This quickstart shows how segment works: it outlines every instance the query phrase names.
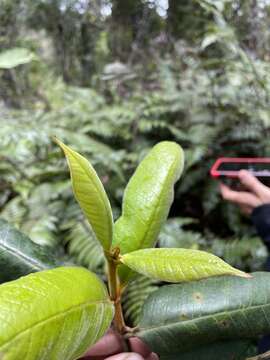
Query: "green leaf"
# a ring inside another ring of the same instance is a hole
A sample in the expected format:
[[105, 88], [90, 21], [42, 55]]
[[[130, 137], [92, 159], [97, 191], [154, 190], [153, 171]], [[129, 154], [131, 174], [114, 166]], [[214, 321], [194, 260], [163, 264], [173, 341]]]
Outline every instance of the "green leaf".
[[114, 312], [114, 308], [108, 296], [106, 288], [96, 275], [83, 268], [66, 267], [35, 273], [0, 286], [0, 359], [5, 360], [16, 360], [20, 359], [35, 360], [39, 359], [48, 360], [70, 360], [77, 359], [93, 344], [103, 335], [110, 325]]
[[223, 341], [211, 344], [205, 345], [190, 351], [184, 353], [180, 353], [175, 355], [169, 355], [161, 356], [160, 360], [218, 360], [227, 360], [231, 359], [236, 360], [246, 360], [247, 356], [251, 356], [256, 355], [257, 351], [256, 347], [251, 340], [241, 339], [239, 340], [233, 340]]
[[[153, 247], [162, 226], [165, 222], [174, 196], [174, 184], [179, 178], [182, 172], [184, 163], [184, 155], [180, 146], [173, 142], [164, 141], [156, 145], [149, 153], [139, 165], [135, 173], [130, 180], [124, 194], [122, 215], [115, 224], [114, 231], [113, 245], [120, 248], [121, 254], [123, 254], [143, 248]], [[122, 283], [127, 282], [131, 272], [123, 266], [119, 268], [119, 273]]]
[[126, 254], [120, 257], [121, 262], [137, 272], [146, 276], [159, 280], [170, 282], [184, 282], [201, 279], [213, 276], [224, 275], [232, 275], [244, 277], [250, 277], [250, 275], [232, 267], [219, 258], [212, 254], [203, 251], [187, 249], [173, 248], [168, 249], [164, 248], [160, 249], [146, 249], [140, 250]]
[[59, 266], [61, 265], [60, 261], [55, 256], [52, 249], [35, 244], [25, 235], [17, 230], [4, 220], [0, 219], [0, 283], [6, 281], [13, 280], [19, 277], [30, 273], [39, 271]]
[[24, 64], [28, 63], [34, 60], [35, 59], [35, 55], [29, 50], [24, 48], [12, 48], [14, 49], [6, 50], [0, 53], [0, 69], [10, 69], [18, 66]]
[[73, 190], [75, 197], [79, 204], [97, 237], [104, 249], [109, 250], [111, 245], [113, 229], [113, 220], [111, 207], [103, 186], [96, 172], [89, 162], [82, 156], [67, 146], [57, 139], [55, 140], [64, 152], [69, 166]]
[[214, 277], [196, 282], [174, 285], [164, 286], [149, 296], [144, 306], [139, 326], [141, 330], [137, 335], [151, 347], [153, 351], [161, 355], [170, 355], [184, 353], [204, 345], [227, 339], [253, 338], [270, 332], [270, 273], [254, 273], [252, 279], [246, 279], [232, 276]]

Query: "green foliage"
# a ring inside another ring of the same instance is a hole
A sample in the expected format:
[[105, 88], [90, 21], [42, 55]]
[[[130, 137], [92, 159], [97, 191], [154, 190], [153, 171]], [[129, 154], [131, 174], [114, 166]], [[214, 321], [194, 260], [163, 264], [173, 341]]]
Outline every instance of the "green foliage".
[[30, 62], [35, 59], [35, 55], [33, 53], [26, 49], [22, 48], [14, 48], [0, 53], [0, 69], [9, 69], [14, 68], [20, 65], [29, 63]]
[[151, 346], [152, 350], [165, 357], [169, 355], [181, 358], [181, 354], [191, 350], [196, 352], [202, 345], [218, 342], [222, 339], [249, 339], [269, 331], [268, 313], [270, 308], [268, 287], [269, 273], [254, 273], [252, 279], [245, 279], [237, 277], [218, 277], [180, 285], [173, 285], [165, 286], [150, 295], [144, 306], [140, 323], [141, 330], [138, 335]]
[[231, 265], [249, 272], [262, 269], [267, 258], [268, 252], [265, 246], [260, 238], [248, 235], [240, 238], [231, 237], [226, 239], [219, 238], [208, 232], [206, 236], [202, 236], [201, 232], [187, 229], [193, 226], [194, 228], [198, 223], [197, 219], [187, 218], [170, 218], [163, 227], [159, 237], [158, 246], [168, 248], [189, 248], [208, 251], [222, 258]]
[[133, 280], [129, 282], [123, 293], [122, 298], [122, 303], [124, 315], [127, 323], [133, 326], [137, 326], [140, 318], [143, 305], [146, 300], [150, 294], [158, 289], [159, 283], [155, 280], [146, 277], [141, 275], [137, 275]]
[[86, 352], [88, 347], [102, 337], [109, 326], [113, 317], [114, 309], [104, 285], [95, 275], [84, 269], [67, 267], [44, 271], [26, 276], [0, 286], [1, 302], [0, 310], [1, 318], [0, 354], [3, 359], [14, 360], [20, 357], [35, 360], [41, 358], [45, 359], [74, 360]]
[[76, 263], [98, 273], [103, 274], [104, 270], [104, 263], [105, 259], [103, 251], [101, 246], [99, 242], [96, 238], [92, 230], [88, 224], [84, 219], [78, 219], [72, 220], [64, 223], [62, 230], [68, 229], [64, 240], [67, 248], [67, 251], [72, 260]]
[[[226, 360], [230, 359], [239, 360], [246, 360], [248, 356], [252, 356], [256, 354], [257, 350], [255, 345], [253, 341], [247, 339], [243, 340], [230, 340], [218, 342], [199, 347], [193, 350], [181, 353], [181, 360], [194, 360], [192, 359], [200, 360], [216, 360], [217, 358], [221, 360]], [[180, 355], [176, 355], [167, 355], [159, 357], [162, 360], [178, 360]]]
[[[167, 17], [158, 15], [159, 4], [154, 1], [133, 1], [130, 8], [125, 1], [61, 1], [3, 0], [0, 9], [1, 34], [0, 43], [2, 54], [8, 49], [25, 49], [38, 55], [39, 60], [24, 66], [1, 70], [0, 101], [1, 127], [0, 162], [0, 216], [14, 224], [39, 245], [51, 247], [56, 255], [71, 260], [104, 276], [104, 256], [100, 245], [73, 198], [65, 163], [59, 150], [52, 141], [53, 135], [61, 138], [89, 159], [97, 171], [110, 199], [115, 220], [120, 217], [124, 188], [138, 164], [154, 144], [168, 139], [184, 146], [186, 162], [183, 179], [175, 188], [175, 199], [167, 221], [159, 236], [159, 246], [209, 251], [222, 258], [231, 265], [246, 271], [262, 269], [267, 253], [262, 241], [256, 238], [250, 222], [234, 207], [224, 203], [220, 198], [217, 183], [209, 177], [209, 169], [218, 156], [268, 156], [270, 149], [268, 139], [270, 124], [269, 99], [270, 84], [269, 79], [269, 4], [261, 2], [213, 0], [185, 1], [170, 0]], [[157, 285], [150, 280], [137, 279], [126, 287], [123, 304], [128, 321], [136, 323], [143, 300]], [[220, 347], [222, 354], [228, 354], [228, 342], [204, 347], [200, 353], [185, 353], [186, 359], [202, 355], [209, 356]], [[246, 342], [232, 344], [235, 356], [245, 348]], [[112, 15], [105, 14], [111, 4]]]

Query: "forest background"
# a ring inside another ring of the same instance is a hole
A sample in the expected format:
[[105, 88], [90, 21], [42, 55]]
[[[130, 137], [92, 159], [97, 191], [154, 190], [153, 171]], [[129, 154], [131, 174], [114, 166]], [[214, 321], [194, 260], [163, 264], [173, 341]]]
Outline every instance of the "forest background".
[[[119, 216], [123, 190], [138, 163], [154, 144], [163, 140], [173, 140], [182, 145], [186, 155], [185, 172], [175, 190], [175, 199], [169, 217], [159, 238], [159, 247], [181, 247], [208, 250], [222, 257], [231, 264], [248, 271], [261, 270], [267, 256], [267, 251], [250, 223], [235, 207], [221, 200], [217, 182], [210, 178], [209, 169], [218, 156], [270, 156], [268, 136], [270, 127], [270, 2], [265, 0], [62, 0], [0, 0], [0, 216], [19, 228], [37, 243], [51, 248], [60, 255], [102, 274], [104, 261], [102, 251], [73, 198], [67, 166], [60, 151], [51, 139], [55, 135], [88, 158], [92, 163], [101, 177], [112, 204], [115, 219]], [[123, 301], [130, 323], [136, 323], [141, 305], [148, 294], [156, 288], [157, 284], [144, 278], [138, 278], [133, 292], [131, 284]]]

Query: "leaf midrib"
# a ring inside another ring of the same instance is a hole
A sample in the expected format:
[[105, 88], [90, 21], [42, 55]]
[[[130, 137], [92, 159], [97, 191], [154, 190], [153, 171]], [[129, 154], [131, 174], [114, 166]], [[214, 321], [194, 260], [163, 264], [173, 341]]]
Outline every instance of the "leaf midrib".
[[[99, 186], [99, 184], [96, 183], [96, 179], [94, 179], [88, 174], [80, 157], [77, 158], [75, 154], [73, 154], [73, 152], [68, 151], [74, 159], [78, 161], [85, 174], [90, 181], [94, 187], [96, 191], [96, 193], [100, 195], [102, 202], [106, 210], [107, 215], [106, 221], [108, 226], [109, 232], [110, 237], [112, 238], [112, 220], [112, 214], [107, 202], [105, 190], [101, 188], [101, 192]], [[78, 191], [75, 191], [75, 187], [73, 184], [74, 192], [75, 193]], [[91, 171], [91, 165], [89, 163]], [[93, 168], [94, 172], [95, 174], [95, 170]], [[103, 184], [100, 181], [101, 185]], [[99, 176], [97, 175], [96, 175], [97, 177]], [[100, 182], [99, 178], [98, 179]], [[82, 210], [85, 212], [83, 209]]]
[[[148, 226], [144, 235], [140, 242], [139, 241], [140, 244], [138, 248], [141, 248], [145, 241], [148, 237], [148, 235], [152, 229], [154, 221], [155, 217], [156, 219], [156, 214], [159, 208], [159, 207], [161, 200], [163, 197], [164, 192], [167, 191], [167, 187], [166, 184], [168, 180], [171, 176], [171, 174], [173, 171], [177, 162], [177, 159], [175, 159], [171, 165], [171, 166], [168, 172], [160, 195], [155, 205], [154, 210], [149, 221], [149, 226]], [[174, 183], [175, 183], [174, 181], [173, 185], [174, 187]], [[155, 241], [156, 239], [152, 240]]]
[[51, 321], [57, 319], [57, 318], [77, 310], [81, 308], [82, 309], [92, 305], [96, 305], [101, 304], [103, 303], [108, 305], [111, 304], [109, 301], [103, 300], [99, 300], [101, 301], [89, 301], [85, 303], [76, 305], [71, 307], [68, 309], [59, 312], [38, 322], [34, 323], [30, 326], [16, 334], [11, 338], [5, 342], [1, 347], [0, 345], [0, 351], [2, 351], [7, 347], [14, 341], [21, 336], [22, 336], [29, 331], [30, 331], [36, 327]]
[[[199, 321], [203, 319], [207, 319], [213, 317], [217, 315], [223, 315], [227, 313], [231, 314], [229, 315], [234, 315], [235, 313], [240, 312], [265, 308], [270, 306], [270, 302], [269, 304], [256, 305], [244, 308], [234, 310], [230, 311], [229, 310], [221, 312], [214, 313], [209, 315], [203, 316], [196, 318], [188, 320], [177, 322], [176, 322], [169, 324], [165, 324], [161, 326], [153, 326], [146, 328], [142, 328], [141, 330], [141, 334], [164, 328], [175, 327], [179, 326], [179, 324], [188, 324], [194, 322]], [[138, 335], [140, 332], [139, 330]]]
[[[10, 246], [5, 242], [6, 243], [2, 242], [5, 241], [3, 237], [1, 238], [0, 239], [0, 248], [2, 247], [4, 250], [10, 253], [15, 256], [21, 260], [25, 260], [26, 263], [30, 265], [37, 270], [43, 270], [48, 268], [46, 267], [39, 262], [29, 257], [20, 251], [16, 248]], [[9, 229], [8, 229], [5, 237], [7, 237], [9, 232]]]

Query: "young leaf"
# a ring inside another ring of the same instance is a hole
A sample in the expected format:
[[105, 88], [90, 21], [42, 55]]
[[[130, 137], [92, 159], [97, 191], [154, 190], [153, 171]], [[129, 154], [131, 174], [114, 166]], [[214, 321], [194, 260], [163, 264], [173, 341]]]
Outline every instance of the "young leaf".
[[109, 250], [112, 241], [113, 225], [112, 210], [103, 186], [91, 164], [82, 156], [67, 146], [57, 139], [55, 140], [64, 152], [69, 166], [73, 190], [75, 197], [79, 204], [97, 237], [104, 249]]
[[93, 344], [102, 336], [110, 325], [114, 312], [114, 308], [109, 298], [104, 284], [98, 279], [96, 275], [82, 268], [70, 268], [66, 267], [35, 273], [0, 286], [0, 358], [4, 360], [16, 360], [20, 359], [35, 360], [39, 359], [48, 360], [70, 360], [77, 359]]
[[61, 265], [61, 262], [55, 256], [51, 249], [46, 247], [41, 246], [34, 243], [25, 235], [16, 229], [4, 220], [0, 219], [0, 283], [7, 281], [16, 279], [21, 276], [34, 272], [56, 267]]
[[242, 277], [250, 278], [250, 275], [234, 268], [213, 254], [197, 250], [174, 248], [160, 248], [156, 249], [148, 249], [140, 250], [123, 255], [120, 259], [121, 262], [137, 272], [149, 277], [159, 280], [170, 282], [184, 282], [203, 279], [208, 277], [220, 275], [234, 275]]
[[[149, 153], [140, 164], [128, 184], [124, 194], [122, 215], [115, 224], [114, 231], [113, 245], [118, 246], [123, 254], [143, 248], [154, 247], [159, 232], [167, 217], [173, 199], [174, 189], [174, 184], [179, 178], [182, 172], [184, 163], [184, 155], [180, 146], [173, 142], [164, 141], [156, 145]], [[126, 267], [120, 267], [119, 273], [122, 283], [127, 282], [130, 272]]]
[[182, 284], [164, 286], [150, 295], [143, 307], [142, 316], [139, 324], [140, 330], [137, 335], [150, 346], [152, 350], [163, 356], [178, 354], [181, 360], [180, 354], [192, 350], [199, 349], [205, 344], [209, 344], [227, 339], [235, 339], [253, 338], [270, 332], [270, 273], [253, 273], [251, 279], [229, 276], [215, 277], [199, 281]]

